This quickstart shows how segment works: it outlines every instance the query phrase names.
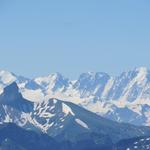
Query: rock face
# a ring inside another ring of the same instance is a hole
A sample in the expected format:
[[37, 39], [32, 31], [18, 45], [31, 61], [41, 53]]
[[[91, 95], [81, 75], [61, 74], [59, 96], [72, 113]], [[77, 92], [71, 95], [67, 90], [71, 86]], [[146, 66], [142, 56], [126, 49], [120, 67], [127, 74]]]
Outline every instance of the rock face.
[[22, 93], [23, 97], [29, 100], [34, 102], [38, 102], [45, 101], [51, 98], [60, 99], [64, 101], [68, 101], [74, 103], [83, 107], [90, 111], [109, 119], [116, 121], [121, 122], [131, 123], [137, 125], [145, 125], [150, 126], [150, 108], [149, 110], [150, 104], [150, 71], [146, 68], [142, 67], [140, 68], [136, 68], [133, 70], [128, 71], [123, 73], [117, 77], [112, 77], [105, 73], [101, 72], [96, 73], [90, 72], [81, 74], [77, 80], [73, 81], [66, 78], [59, 73], [54, 74], [44, 77], [39, 77], [32, 80], [24, 77], [15, 75], [12, 73], [5, 71], [0, 71], [0, 84], [1, 94], [5, 87], [14, 81], [16, 81], [20, 91]]

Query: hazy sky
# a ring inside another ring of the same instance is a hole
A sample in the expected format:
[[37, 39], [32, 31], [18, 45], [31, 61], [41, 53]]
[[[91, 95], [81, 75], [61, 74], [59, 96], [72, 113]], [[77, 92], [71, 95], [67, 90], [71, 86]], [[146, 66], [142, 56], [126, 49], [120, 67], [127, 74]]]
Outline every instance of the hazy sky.
[[71, 78], [76, 78], [81, 72], [94, 71], [102, 71], [107, 72], [113, 75], [117, 75], [124, 70], [140, 66], [145, 66], [150, 68], [150, 0], [52, 0], [0, 0], [0, 69], [8, 70], [18, 74], [24, 75], [28, 77], [33, 77], [41, 75], [46, 75], [53, 72], [59, 72]]

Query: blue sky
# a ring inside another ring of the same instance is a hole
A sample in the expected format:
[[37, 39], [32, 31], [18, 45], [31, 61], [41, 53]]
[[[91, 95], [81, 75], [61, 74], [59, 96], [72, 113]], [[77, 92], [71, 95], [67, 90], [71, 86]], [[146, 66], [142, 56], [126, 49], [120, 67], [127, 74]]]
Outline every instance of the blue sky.
[[110, 73], [112, 75], [117, 75], [123, 71], [129, 69], [136, 67], [143, 66], [150, 68], [150, 0], [144, 0], [78, 0], [74, 1], [68, 0], [54, 0], [56, 1], [48, 0], [0, 0], [0, 68], [14, 72], [29, 77], [33, 77], [41, 75], [46, 75], [53, 72], [59, 72], [71, 78], [76, 78], [80, 73], [90, 71], [102, 71]]

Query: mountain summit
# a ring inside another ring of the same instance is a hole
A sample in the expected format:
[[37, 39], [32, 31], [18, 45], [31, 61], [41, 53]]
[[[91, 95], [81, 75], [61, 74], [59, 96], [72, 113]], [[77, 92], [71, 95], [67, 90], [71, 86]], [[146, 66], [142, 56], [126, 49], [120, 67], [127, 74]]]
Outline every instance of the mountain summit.
[[32, 102], [29, 101], [23, 98], [21, 92], [20, 94], [19, 89], [16, 83], [17, 82], [14, 82], [9, 85], [10, 86], [5, 87], [3, 92], [0, 96], [0, 103], [4, 105], [12, 106], [13, 108], [20, 109], [23, 111], [29, 111], [29, 108], [33, 107], [33, 106]]
[[11, 101], [13, 101], [17, 99], [17, 100], [22, 99], [22, 96], [20, 92], [19, 93], [19, 89], [16, 83], [17, 82], [14, 82], [12, 83], [8, 86], [4, 88], [4, 91], [1, 97], [3, 98], [1, 99], [6, 99], [3, 101], [7, 101], [6, 100], [10, 102]]

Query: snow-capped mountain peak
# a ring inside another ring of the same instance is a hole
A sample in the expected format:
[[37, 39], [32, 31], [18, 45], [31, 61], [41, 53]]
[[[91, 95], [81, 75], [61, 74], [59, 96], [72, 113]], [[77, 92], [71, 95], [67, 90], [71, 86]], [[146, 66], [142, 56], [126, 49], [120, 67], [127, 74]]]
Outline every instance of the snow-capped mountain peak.
[[34, 79], [36, 83], [45, 88], [46, 86], [47, 90], [52, 90], [56, 91], [56, 90], [64, 87], [65, 89], [65, 86], [69, 86], [69, 80], [63, 76], [59, 73], [54, 73], [56, 74], [52, 74], [46, 77], [42, 77], [36, 78]]
[[142, 73], [147, 73], [149, 71], [148, 68], [144, 67], [137, 67], [135, 70]]
[[7, 85], [11, 83], [16, 80], [16, 75], [10, 72], [3, 70], [1, 70], [0, 73], [0, 82], [5, 85]]

